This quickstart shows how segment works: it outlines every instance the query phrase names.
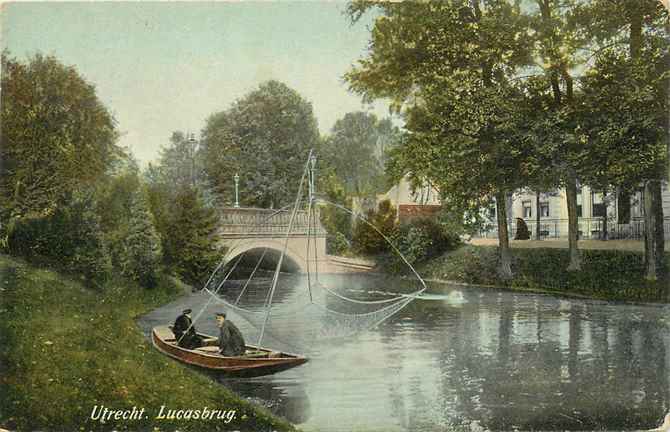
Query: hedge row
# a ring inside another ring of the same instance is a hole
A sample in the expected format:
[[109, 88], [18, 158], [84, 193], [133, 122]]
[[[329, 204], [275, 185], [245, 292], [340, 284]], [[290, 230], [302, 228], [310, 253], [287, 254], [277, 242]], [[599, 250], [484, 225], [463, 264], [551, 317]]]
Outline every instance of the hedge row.
[[[457, 281], [475, 284], [490, 285], [539, 290], [545, 290], [609, 300], [648, 301], [668, 301], [669, 280], [661, 280], [652, 282], [644, 280], [644, 264], [642, 252], [611, 250], [582, 250], [582, 270], [574, 272], [566, 271], [569, 260], [569, 250], [554, 248], [512, 249], [514, 278], [508, 281], [501, 280], [497, 275], [498, 247], [465, 246], [427, 262], [421, 268], [421, 274], [428, 278]], [[665, 258], [670, 265], [670, 253]]]

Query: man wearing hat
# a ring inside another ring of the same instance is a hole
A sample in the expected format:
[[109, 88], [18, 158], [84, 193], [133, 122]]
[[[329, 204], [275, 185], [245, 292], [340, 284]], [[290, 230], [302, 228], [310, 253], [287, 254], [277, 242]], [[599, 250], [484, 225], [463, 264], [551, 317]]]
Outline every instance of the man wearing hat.
[[216, 314], [217, 323], [220, 329], [219, 344], [220, 353], [225, 356], [239, 356], [244, 354], [246, 349], [246, 345], [243, 337], [239, 329], [230, 321], [226, 320], [226, 314], [222, 312]]
[[181, 315], [177, 317], [173, 326], [172, 330], [175, 336], [179, 346], [189, 349], [193, 349], [202, 345], [202, 339], [197, 334], [190, 315], [192, 311], [190, 308], [182, 311]]

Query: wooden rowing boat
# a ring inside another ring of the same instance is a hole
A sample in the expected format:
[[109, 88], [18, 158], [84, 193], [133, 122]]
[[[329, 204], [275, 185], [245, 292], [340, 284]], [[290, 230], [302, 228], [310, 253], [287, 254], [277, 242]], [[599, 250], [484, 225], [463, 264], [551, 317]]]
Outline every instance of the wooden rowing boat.
[[203, 339], [204, 346], [193, 349], [188, 349], [178, 346], [174, 334], [169, 326], [157, 326], [152, 329], [152, 343], [160, 351], [169, 356], [185, 363], [207, 369], [207, 370], [240, 376], [257, 376], [271, 374], [298, 366], [306, 362], [306, 358], [299, 355], [283, 352], [278, 352], [265, 348], [252, 345], [246, 345], [246, 352], [243, 356], [229, 357], [221, 355], [218, 351], [218, 338], [206, 334], [198, 333]]

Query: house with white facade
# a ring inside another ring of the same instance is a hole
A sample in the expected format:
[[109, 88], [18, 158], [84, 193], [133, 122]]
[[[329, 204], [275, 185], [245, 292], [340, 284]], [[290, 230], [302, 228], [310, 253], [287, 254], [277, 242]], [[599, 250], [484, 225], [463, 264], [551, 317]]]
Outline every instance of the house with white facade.
[[405, 175], [398, 184], [395, 185], [385, 193], [377, 196], [377, 202], [389, 200], [396, 209], [398, 221], [402, 222], [406, 222], [412, 219], [422, 217], [433, 217], [441, 208], [441, 204], [438, 190], [426, 182], [420, 187], [413, 189], [409, 179], [409, 175]]
[[[644, 233], [643, 204], [641, 191], [624, 196], [613, 191], [605, 194], [584, 185], [577, 188], [577, 208], [580, 239], [602, 239], [606, 236], [610, 239], [641, 239]], [[527, 226], [533, 239], [535, 237], [538, 212], [540, 217], [540, 234], [542, 238], [565, 238], [568, 234], [568, 225], [567, 202], [564, 188], [553, 191], [540, 193], [539, 198], [533, 190], [519, 190], [508, 197], [507, 208], [510, 237], [513, 238], [516, 233], [516, 218], [522, 219]], [[385, 193], [377, 196], [377, 202], [388, 199], [396, 209], [400, 221], [406, 221], [416, 217], [429, 217], [436, 214], [442, 208], [438, 190], [427, 183], [413, 190], [407, 174], [400, 182]], [[670, 238], [670, 188], [664, 183], [662, 191], [666, 238]], [[487, 212], [490, 229], [479, 233], [484, 237], [497, 237], [495, 204]]]
[[[643, 198], [641, 192], [624, 195], [615, 192], [603, 193], [584, 185], [577, 188], [577, 208], [580, 239], [601, 239], [606, 237], [610, 239], [642, 239], [644, 229], [643, 214]], [[535, 239], [537, 219], [539, 213], [541, 237], [552, 238], [567, 237], [568, 226], [567, 202], [564, 188], [549, 192], [540, 193], [538, 197], [536, 192], [525, 190], [516, 191], [510, 198], [508, 204], [508, 213], [509, 228], [512, 239], [516, 231], [516, 219], [522, 219]], [[670, 237], [670, 191], [667, 184], [664, 184], [662, 190], [666, 237]], [[481, 232], [482, 236], [489, 237], [497, 235], [495, 226], [492, 230]], [[495, 208], [492, 208], [489, 215], [493, 226], [495, 221]]]

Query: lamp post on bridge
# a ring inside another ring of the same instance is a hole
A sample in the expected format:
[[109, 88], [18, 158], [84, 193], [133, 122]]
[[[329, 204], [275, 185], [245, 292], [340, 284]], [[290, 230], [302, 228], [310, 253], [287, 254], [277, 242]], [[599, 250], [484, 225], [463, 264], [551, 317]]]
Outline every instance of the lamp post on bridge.
[[313, 200], [316, 193], [316, 179], [315, 175], [316, 171], [316, 156], [312, 155], [310, 158], [309, 179], [309, 197], [311, 202]]
[[195, 158], [197, 142], [195, 138], [195, 134], [191, 132], [189, 136], [187, 133], [189, 146], [190, 170], [190, 182], [192, 187], [194, 188], [196, 187], [195, 164]]
[[239, 182], [239, 175], [236, 173], [233, 178], [234, 178], [235, 188], [235, 201], [234, 208], [239, 208], [239, 194], [238, 190]]

